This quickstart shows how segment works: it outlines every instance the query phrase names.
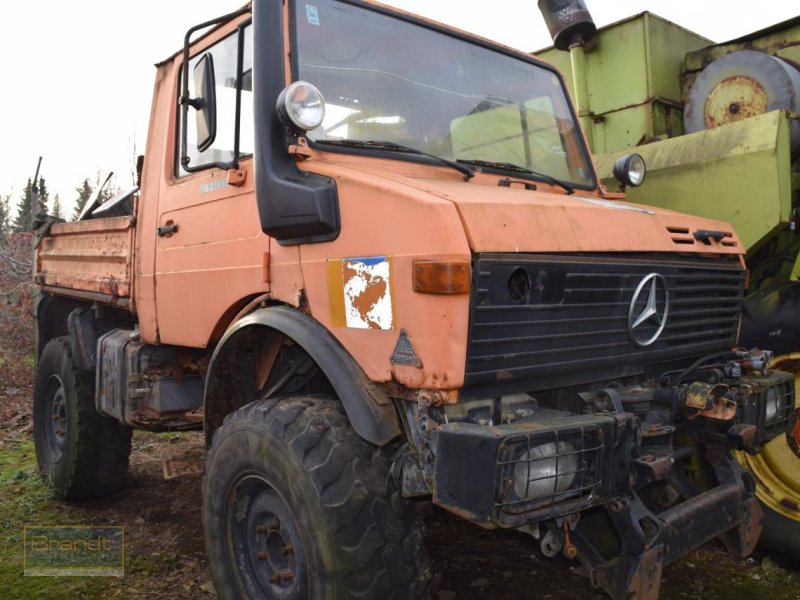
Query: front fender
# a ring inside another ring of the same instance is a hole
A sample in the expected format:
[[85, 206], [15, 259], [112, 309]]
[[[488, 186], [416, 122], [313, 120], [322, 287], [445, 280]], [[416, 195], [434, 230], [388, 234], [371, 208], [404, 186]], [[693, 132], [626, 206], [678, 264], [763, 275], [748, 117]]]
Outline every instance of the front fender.
[[311, 317], [293, 308], [285, 306], [271, 306], [254, 311], [233, 324], [225, 333], [215, 349], [208, 368], [204, 396], [205, 442], [210, 443], [213, 433], [228, 413], [255, 399], [254, 391], [241, 383], [252, 374], [244, 372], [249, 366], [240, 364], [234, 355], [237, 348], [241, 348], [243, 343], [250, 343], [246, 334], [274, 331], [289, 337], [313, 359], [332, 385], [355, 431], [368, 442], [382, 447], [402, 432], [392, 400], [368, 378], [350, 355], [328, 331]]

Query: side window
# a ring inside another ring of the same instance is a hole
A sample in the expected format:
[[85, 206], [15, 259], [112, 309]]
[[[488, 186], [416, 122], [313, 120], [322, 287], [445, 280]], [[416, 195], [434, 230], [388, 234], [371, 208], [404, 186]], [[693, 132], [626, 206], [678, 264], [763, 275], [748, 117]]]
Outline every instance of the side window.
[[[226, 163], [253, 153], [254, 143], [252, 77], [252, 25], [247, 25], [241, 34], [237, 31], [189, 60], [189, 98], [195, 98], [200, 94], [195, 88], [194, 69], [203, 57], [210, 53], [213, 61], [216, 102], [216, 135], [212, 144], [202, 152], [198, 150], [198, 137], [194, 109], [190, 107], [186, 121], [186, 154], [189, 158], [189, 167], [211, 166], [220, 163]], [[179, 177], [189, 174], [181, 165], [180, 156], [183, 118], [178, 118], [176, 173]], [[241, 85], [239, 120], [236, 119], [237, 85]], [[239, 44], [241, 39], [243, 51], [241, 72], [238, 67]], [[238, 128], [239, 134], [239, 156], [235, 157], [235, 135]]]

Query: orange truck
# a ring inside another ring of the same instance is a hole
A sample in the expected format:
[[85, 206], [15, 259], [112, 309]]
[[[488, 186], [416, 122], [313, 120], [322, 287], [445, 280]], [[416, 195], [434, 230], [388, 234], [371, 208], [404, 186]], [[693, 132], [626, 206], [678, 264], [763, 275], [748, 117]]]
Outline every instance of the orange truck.
[[[718, 536], [735, 556], [748, 555], [759, 537], [761, 513], [754, 496], [754, 480], [730, 456], [734, 448], [757, 452], [760, 444], [792, 427], [793, 377], [765, 368], [770, 352], [735, 347], [746, 276], [741, 242], [728, 224], [627, 203], [601, 186], [560, 73], [536, 58], [398, 10], [363, 0], [255, 0], [251, 6], [190, 29], [182, 50], [158, 65], [146, 153], [139, 162], [140, 188], [89, 208], [78, 222], [43, 225], [37, 236], [34, 430], [39, 467], [57, 497], [75, 500], [113, 492], [124, 484], [133, 430], [204, 430], [207, 447], [202, 501], [206, 546], [215, 587], [222, 598], [414, 598], [424, 596], [430, 573], [416, 503], [431, 502], [484, 528], [516, 528], [537, 539], [545, 555], [574, 558], [591, 583], [615, 597], [657, 598], [663, 566]], [[616, 173], [625, 186], [642, 182], [645, 165], [634, 155], [621, 158]]]

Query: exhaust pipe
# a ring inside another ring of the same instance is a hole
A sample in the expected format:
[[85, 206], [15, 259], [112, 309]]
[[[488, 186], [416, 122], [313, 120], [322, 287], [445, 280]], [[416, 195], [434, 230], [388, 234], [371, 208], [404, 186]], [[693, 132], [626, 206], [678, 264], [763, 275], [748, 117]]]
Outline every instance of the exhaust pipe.
[[594, 123], [590, 106], [584, 49], [584, 45], [592, 39], [596, 33], [596, 27], [583, 0], [538, 0], [538, 6], [544, 18], [556, 48], [569, 51], [573, 78], [573, 91], [576, 109], [591, 152], [595, 152], [594, 141]]
[[572, 46], [577, 44], [582, 45], [590, 40], [596, 34], [596, 27], [586, 6], [582, 0], [538, 0], [538, 6], [543, 16], [556, 48], [560, 50], [567, 50]]

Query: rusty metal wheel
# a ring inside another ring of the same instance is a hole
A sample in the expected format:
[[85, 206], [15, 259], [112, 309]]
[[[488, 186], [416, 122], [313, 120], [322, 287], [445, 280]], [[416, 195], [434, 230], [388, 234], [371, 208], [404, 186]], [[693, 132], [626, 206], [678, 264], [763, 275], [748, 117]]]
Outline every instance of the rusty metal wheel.
[[51, 461], [57, 462], [62, 459], [66, 442], [67, 414], [66, 392], [59, 376], [54, 374], [47, 381], [44, 392], [44, 427], [45, 449]]
[[232, 552], [241, 559], [236, 564], [239, 580], [246, 586], [249, 596], [254, 597], [262, 591], [267, 591], [267, 597], [298, 598], [308, 598], [308, 581], [306, 559], [296, 518], [284, 499], [271, 482], [256, 473], [243, 476], [233, 487], [225, 509], [228, 532]]
[[[757, 481], [756, 494], [765, 512], [764, 529], [759, 543], [763, 549], [779, 553], [800, 563], [800, 419], [792, 430], [766, 443], [759, 454], [753, 456], [742, 452], [737, 452], [737, 460], [753, 474]], [[773, 360], [772, 367], [795, 373], [795, 389], [800, 393], [800, 352], [777, 357]], [[796, 408], [800, 418], [800, 395], [796, 400]]]

